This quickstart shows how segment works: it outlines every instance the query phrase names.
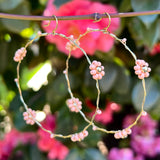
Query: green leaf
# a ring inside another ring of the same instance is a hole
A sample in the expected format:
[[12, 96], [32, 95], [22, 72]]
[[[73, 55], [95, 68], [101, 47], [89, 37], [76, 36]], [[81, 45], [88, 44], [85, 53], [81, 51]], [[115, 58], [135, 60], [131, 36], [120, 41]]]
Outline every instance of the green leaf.
[[[28, 106], [35, 110], [42, 110], [42, 109], [46, 103], [46, 95], [45, 97], [46, 92], [45, 88], [40, 89], [38, 92], [34, 92], [30, 90], [28, 91], [23, 91], [22, 94], [25, 101]], [[22, 102], [20, 100], [19, 94], [17, 94], [10, 104], [9, 110], [12, 112], [15, 112], [19, 110], [22, 105]]]
[[97, 95], [97, 90], [95, 86], [96, 86], [96, 82], [95, 81], [91, 76], [90, 72], [88, 68], [86, 68], [85, 72], [84, 85], [82, 89], [83, 93], [86, 97], [90, 97], [92, 99], [96, 99]]
[[7, 52], [8, 48], [7, 50], [8, 46], [8, 43], [6, 42], [0, 42], [0, 46], [1, 50], [0, 55], [0, 73], [4, 72], [8, 64], [8, 57]]
[[81, 151], [79, 150], [75, 148], [76, 149], [71, 149], [70, 152], [67, 157], [66, 160], [84, 160], [83, 155], [84, 157], [84, 152], [83, 154], [84, 151], [79, 152]]
[[71, 1], [69, 0], [54, 0], [54, 5], [58, 8], [65, 3]]
[[130, 0], [122, 0], [122, 2], [121, 2], [119, 11], [122, 12], [126, 12], [130, 10], [131, 8], [131, 4]]
[[[6, 19], [2, 19], [2, 22], [5, 27], [10, 31], [16, 33], [20, 33], [23, 29], [28, 28], [29, 28], [30, 24], [30, 21], [16, 20]], [[28, 2], [27, 4], [27, 1], [24, 1], [23, 3], [13, 10], [8, 13], [14, 14], [27, 15], [29, 15], [30, 14]]]
[[159, 20], [155, 21], [150, 27], [151, 28], [146, 28], [144, 24], [138, 19], [136, 18], [132, 18], [130, 22], [128, 24], [129, 31], [130, 31], [133, 38], [134, 39], [137, 46], [146, 45], [150, 47], [152, 47], [157, 41], [159, 37], [160, 29], [159, 31], [160, 25]]
[[67, 160], [106, 160], [106, 159], [97, 149], [91, 148], [86, 149], [82, 150], [82, 149], [80, 150], [75, 148], [71, 150], [70, 151], [70, 152], [66, 159]]
[[[155, 80], [151, 79], [147, 79], [146, 82], [146, 91], [147, 93], [145, 102], [144, 106], [144, 110], [148, 111], [149, 110], [153, 108], [157, 102], [160, 97], [159, 85], [158, 84]], [[143, 90], [142, 83], [140, 82], [138, 82], [133, 89], [132, 94], [132, 101], [137, 111], [140, 111], [141, 109], [142, 102], [144, 93], [143, 94]]]
[[[160, 0], [153, 0], [155, 1], [149, 0], [131, 0], [131, 4], [133, 9], [135, 12], [144, 11], [159, 10], [160, 8]], [[151, 24], [155, 21], [158, 16], [158, 14], [156, 15], [140, 16], [139, 17], [144, 24], [145, 24], [147, 28], [149, 28]]]
[[57, 117], [57, 122], [56, 133], [59, 133], [67, 135], [67, 134], [71, 134], [73, 129], [73, 127], [75, 120], [73, 117], [75, 113], [71, 113], [68, 108], [67, 106], [64, 106], [60, 109], [59, 110]]
[[42, 67], [47, 63], [45, 62], [46, 63], [42, 63], [31, 69], [31, 70], [27, 68], [28, 67], [23, 68], [22, 72], [21, 81], [21, 88], [23, 89], [27, 89], [28, 88], [27, 83]]
[[155, 105], [155, 107], [153, 107], [153, 108], [149, 113], [154, 119], [159, 120], [160, 118], [160, 98]]
[[85, 150], [85, 159], [83, 160], [106, 160], [106, 158], [101, 154], [99, 150], [92, 148], [88, 148], [90, 149]]
[[[92, 128], [91, 126], [88, 130], [89, 134], [90, 135], [86, 137], [83, 141], [85, 144], [91, 147], [92, 146], [96, 146], [99, 140], [100, 142], [102, 134], [103, 133], [96, 131], [98, 132], [93, 132]], [[85, 127], [84, 125], [83, 129]], [[86, 123], [85, 124], [86, 126]]]
[[131, 103], [131, 96], [130, 92], [123, 94], [118, 94], [117, 92], [113, 92], [111, 98], [112, 96], [112, 101], [115, 101], [116, 103], [123, 104], [127, 104]]
[[37, 145], [33, 145], [29, 147], [30, 151], [29, 149], [30, 155], [30, 160], [44, 160], [47, 158], [45, 157], [44, 157], [42, 153], [37, 147]]
[[21, 4], [24, 0], [0, 0], [0, 10], [5, 11], [5, 12], [11, 10], [15, 9], [17, 6]]
[[[0, 104], [6, 106], [8, 106], [10, 102], [13, 98], [15, 94], [13, 91], [9, 91], [7, 88], [6, 83], [5, 85], [4, 81], [0, 75]], [[2, 107], [4, 106], [0, 106]]]
[[115, 82], [117, 75], [117, 66], [113, 63], [107, 62], [109, 63], [104, 64], [104, 66], [106, 73], [103, 78], [99, 81], [101, 91], [103, 92], [101, 93], [105, 93], [109, 91], [113, 86]]
[[127, 94], [129, 90], [130, 86], [130, 77], [128, 72], [126, 68], [124, 67], [119, 66], [117, 69], [118, 76], [117, 74], [116, 80], [113, 87], [114, 91], [119, 94]]
[[[47, 98], [48, 102], [53, 106], [51, 107], [54, 107], [52, 111], [55, 112], [57, 108], [55, 107], [60, 107], [63, 103], [65, 99], [68, 94], [68, 89], [66, 80], [64, 74], [62, 74], [58, 75], [55, 79], [54, 81], [53, 79], [52, 85], [51, 83], [49, 87], [48, 85]], [[69, 78], [71, 86], [72, 91], [73, 90], [77, 88], [79, 86], [80, 82], [79, 78], [71, 73], [69, 73]]]

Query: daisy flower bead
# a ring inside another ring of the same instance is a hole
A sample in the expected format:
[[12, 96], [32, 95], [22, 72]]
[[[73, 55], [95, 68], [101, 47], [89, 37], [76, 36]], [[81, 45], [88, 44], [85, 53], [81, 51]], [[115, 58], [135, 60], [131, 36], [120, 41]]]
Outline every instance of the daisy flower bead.
[[71, 112], [76, 112], [76, 113], [80, 111], [82, 108], [82, 102], [77, 98], [73, 97], [73, 98], [67, 100], [66, 103]]
[[[36, 118], [36, 112], [30, 108], [29, 107], [28, 111], [23, 113], [24, 120], [25, 120], [27, 124], [30, 124], [32, 125], [36, 122], [33, 120]], [[34, 119], [33, 119], [33, 118], [34, 118]]]
[[143, 60], [136, 60], [136, 66], [134, 66], [135, 74], [139, 76], [138, 77], [139, 79], [143, 79], [147, 77], [149, 77], [149, 73], [151, 70], [150, 66], [149, 68], [148, 65], [149, 67], [148, 63]]
[[102, 79], [102, 78], [105, 74], [104, 70], [104, 66], [101, 65], [101, 62], [94, 60], [90, 66], [89, 65], [90, 71], [91, 76], [92, 74], [93, 79], [98, 80]]

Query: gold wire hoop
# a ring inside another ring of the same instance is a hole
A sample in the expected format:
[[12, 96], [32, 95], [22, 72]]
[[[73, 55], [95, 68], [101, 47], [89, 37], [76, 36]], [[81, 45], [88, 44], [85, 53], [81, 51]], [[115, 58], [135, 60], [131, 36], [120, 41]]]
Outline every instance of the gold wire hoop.
[[105, 12], [104, 14], [108, 16], [109, 21], [108, 26], [103, 29], [109, 30], [107, 29], [110, 27], [111, 23], [111, 18], [109, 14], [110, 13]]

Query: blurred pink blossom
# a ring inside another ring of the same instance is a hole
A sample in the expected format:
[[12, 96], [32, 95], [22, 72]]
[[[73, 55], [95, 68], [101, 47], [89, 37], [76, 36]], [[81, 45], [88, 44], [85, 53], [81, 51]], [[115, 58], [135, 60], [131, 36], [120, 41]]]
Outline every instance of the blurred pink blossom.
[[160, 42], [156, 44], [155, 44], [152, 49], [150, 53], [150, 55], [155, 56], [153, 55], [160, 54]]
[[108, 160], [144, 160], [143, 156], [137, 155], [139, 156], [134, 157], [134, 153], [133, 150], [132, 150], [129, 148], [117, 149], [119, 148], [112, 148], [109, 153], [108, 158]]
[[[46, 16], [54, 16], [52, 15], [61, 16], [67, 16], [82, 15], [96, 13], [96, 12], [101, 13], [106, 13], [104, 12], [112, 13], [116, 13], [117, 11], [115, 7], [111, 5], [107, 4], [103, 4], [99, 2], [95, 2], [88, 0], [73, 0], [66, 3], [60, 6], [60, 8], [56, 8], [53, 3], [54, 3], [54, 0], [49, 0], [46, 8], [43, 15]], [[58, 28], [56, 32], [64, 34], [67, 36], [73, 35], [76, 39], [81, 34], [85, 32], [88, 27], [94, 29], [98, 28], [102, 29], [108, 25], [108, 19], [104, 19], [99, 22], [93, 24], [93, 20], [75, 20], [59, 21], [58, 24]], [[89, 33], [84, 37], [80, 39], [80, 47], [81, 47], [86, 51], [88, 55], [93, 55], [96, 50], [101, 50], [99, 51], [105, 52], [109, 51], [112, 47], [114, 42], [114, 39], [108, 35], [105, 35], [99, 32], [93, 32]], [[59, 51], [64, 52], [65, 54], [69, 54], [65, 47], [68, 41], [64, 38], [58, 37], [60, 36], [54, 36], [50, 35], [45, 38], [51, 43], [55, 43]], [[43, 29], [47, 32], [51, 33], [54, 29], [56, 25], [57, 24], [53, 21], [52, 20], [49, 26], [46, 25], [50, 22], [48, 21], [43, 21], [42, 24]], [[111, 24], [108, 30], [108, 31], [113, 32], [118, 29], [120, 21], [120, 19], [118, 18], [114, 18], [111, 20]], [[72, 51], [72, 56], [79, 58], [83, 56], [83, 54], [80, 49], [75, 49], [77, 50]]]
[[[108, 102], [106, 105], [105, 109], [103, 109], [105, 110], [101, 109], [102, 113], [99, 115], [97, 114], [95, 118], [95, 121], [99, 122], [105, 125], [109, 123], [113, 120], [113, 113], [119, 111], [121, 108], [122, 107], [118, 104], [114, 102]], [[95, 112], [96, 106], [95, 107], [89, 99], [86, 99], [86, 103], [89, 108], [93, 110], [92, 112], [88, 114], [91, 118]]]
[[[139, 121], [137, 125], [136, 125], [132, 128], [132, 132], [131, 136], [133, 136], [133, 137], [137, 135], [148, 136], [154, 136], [156, 132], [154, 131], [156, 131], [157, 123], [155, 120], [151, 119], [152, 118], [148, 115], [144, 116], [142, 116]], [[127, 127], [134, 122], [137, 116], [138, 115], [128, 115], [124, 118], [123, 123], [123, 127], [125, 128]]]
[[[57, 140], [53, 138], [50, 138], [50, 135], [46, 132], [44, 131], [40, 128], [38, 131], [39, 138], [37, 143], [40, 150], [48, 152], [48, 158], [53, 159], [57, 159], [61, 160], [65, 159], [65, 158], [67, 155], [69, 151], [69, 149], [60, 142]], [[56, 120], [54, 115], [47, 115], [47, 116], [44, 122], [42, 122], [42, 125], [47, 129], [51, 130], [52, 132], [54, 131], [56, 126], [56, 121], [54, 120]]]
[[3, 140], [0, 140], [0, 160], [8, 160], [9, 157], [13, 149], [19, 145], [20, 144], [25, 144], [29, 143], [32, 144], [36, 142], [36, 134], [32, 132], [27, 132], [23, 133], [16, 130], [17, 129], [13, 129], [8, 133], [6, 134]]
[[[142, 155], [147, 156], [153, 157], [160, 153], [160, 136], [157, 136], [156, 133], [157, 122], [154, 120], [148, 115], [141, 117], [137, 125], [132, 128], [131, 141], [131, 146], [134, 150], [137, 153]], [[123, 126], [126, 127], [131, 124], [135, 120], [136, 116], [134, 115], [129, 115], [125, 117], [124, 121]]]
[[153, 157], [160, 153], [160, 137], [146, 136], [140, 136], [136, 135], [138, 136], [132, 137], [131, 144], [131, 145], [135, 152], [141, 154], [145, 156]]

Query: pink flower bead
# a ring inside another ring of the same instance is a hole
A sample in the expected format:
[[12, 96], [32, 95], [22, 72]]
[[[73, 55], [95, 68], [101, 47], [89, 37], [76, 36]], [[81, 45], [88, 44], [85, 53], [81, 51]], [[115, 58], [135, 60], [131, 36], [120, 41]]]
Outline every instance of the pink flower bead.
[[99, 108], [97, 111], [97, 115], [98, 113], [99, 115], [103, 113], [102, 112]]
[[102, 78], [105, 74], [104, 70], [104, 66], [101, 66], [101, 62], [99, 62], [95, 60], [94, 60], [90, 66], [89, 69], [90, 67], [90, 74], [92, 75], [93, 79], [98, 80], [102, 79]]
[[142, 113], [142, 116], [146, 116], [147, 114], [146, 110], [145, 112], [144, 110]]
[[132, 132], [132, 130], [130, 128], [126, 128], [125, 130], [129, 136]]
[[94, 132], [97, 128], [94, 124], [92, 128], [94, 130]]
[[76, 133], [71, 136], [71, 140], [74, 142], [83, 140], [84, 138], [88, 136], [88, 131], [85, 130], [79, 133]]
[[132, 132], [130, 128], [128, 128], [121, 130], [117, 131], [114, 135], [115, 139], [126, 138], [127, 136], [131, 134], [131, 132]]
[[117, 131], [114, 135], [115, 139], [120, 139], [121, 137], [121, 131]]
[[70, 111], [78, 113], [76, 112], [79, 112], [82, 108], [82, 102], [78, 100], [80, 99], [77, 98], [73, 98], [69, 99], [66, 101], [67, 105], [70, 110]]
[[135, 74], [139, 76], [138, 77], [139, 79], [143, 79], [147, 77], [149, 77], [149, 73], [151, 70], [150, 66], [149, 68], [148, 65], [149, 67], [148, 63], [143, 60], [137, 60], [136, 62], [136, 66], [134, 66]]
[[[27, 124], [31, 124], [32, 125], [36, 122], [34, 120], [36, 117], [36, 112], [30, 108], [29, 107], [28, 111], [23, 113], [24, 119], [25, 120]], [[33, 120], [33, 118], [34, 118], [34, 119]]]
[[23, 47], [19, 49], [15, 52], [15, 54], [14, 58], [13, 58], [15, 62], [19, 62], [19, 61], [23, 60], [23, 59], [26, 55], [27, 51], [26, 48]]
[[86, 137], [88, 136], [88, 131], [86, 130], [84, 131], [82, 131], [82, 132], [85, 138]]
[[126, 138], [128, 135], [126, 131], [127, 130], [122, 130], [121, 133], [122, 137], [120, 138]]
[[72, 41], [73, 41], [78, 45], [80, 45], [80, 42], [78, 40], [74, 39], [74, 36], [72, 35], [71, 34], [70, 39], [73, 40], [66, 43], [66, 49], [70, 51], [72, 50], [76, 50], [78, 48]]

